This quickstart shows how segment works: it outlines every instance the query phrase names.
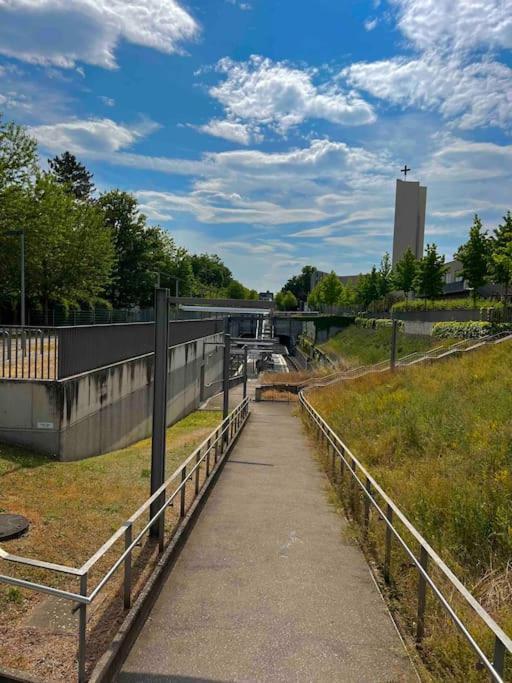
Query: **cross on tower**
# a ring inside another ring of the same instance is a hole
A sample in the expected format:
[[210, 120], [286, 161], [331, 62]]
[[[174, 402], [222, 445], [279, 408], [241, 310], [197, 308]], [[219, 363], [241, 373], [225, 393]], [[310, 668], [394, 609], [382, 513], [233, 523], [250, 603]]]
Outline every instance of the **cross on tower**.
[[407, 163], [402, 170], [401, 168], [401, 173], [405, 174], [404, 175], [404, 179], [406, 180], [407, 173], [413, 169], [407, 167]]

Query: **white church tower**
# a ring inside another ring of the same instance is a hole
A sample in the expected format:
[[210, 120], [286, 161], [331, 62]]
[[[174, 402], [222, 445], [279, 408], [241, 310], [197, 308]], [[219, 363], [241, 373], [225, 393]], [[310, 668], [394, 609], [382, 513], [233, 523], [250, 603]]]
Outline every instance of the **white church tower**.
[[[393, 247], [393, 254], [392, 258], [393, 266], [401, 258], [406, 250], [410, 248], [417, 258], [422, 258], [424, 249], [424, 238], [427, 188], [423, 186], [418, 182], [397, 179], [396, 184], [395, 213]], [[406, 175], [409, 170], [406, 165], [402, 172]]]

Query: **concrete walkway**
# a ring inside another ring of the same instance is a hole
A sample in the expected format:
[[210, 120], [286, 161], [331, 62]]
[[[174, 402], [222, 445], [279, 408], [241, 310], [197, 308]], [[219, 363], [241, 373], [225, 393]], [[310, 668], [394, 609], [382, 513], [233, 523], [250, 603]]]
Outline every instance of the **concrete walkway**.
[[287, 404], [253, 403], [251, 417], [211, 494], [147, 622], [126, 661], [118, 680], [122, 683], [163, 683], [167, 681], [287, 681], [328, 681], [378, 683], [418, 680], [360, 550], [343, 535], [344, 521], [329, 505], [326, 493], [327, 481], [316, 463], [299, 419], [293, 416], [293, 407]]

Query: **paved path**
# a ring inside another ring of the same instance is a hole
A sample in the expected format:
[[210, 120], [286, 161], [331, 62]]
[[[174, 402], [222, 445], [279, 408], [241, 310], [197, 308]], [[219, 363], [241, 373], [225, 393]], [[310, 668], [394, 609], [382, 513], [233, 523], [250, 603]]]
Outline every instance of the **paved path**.
[[327, 681], [382, 683], [417, 680], [400, 640], [362, 554], [343, 534], [344, 521], [328, 504], [325, 479], [312, 455], [303, 429], [291, 406], [272, 403], [252, 403], [252, 415], [205, 506], [147, 622], [126, 661], [118, 680], [122, 683], [163, 683], [169, 681], [265, 681]]

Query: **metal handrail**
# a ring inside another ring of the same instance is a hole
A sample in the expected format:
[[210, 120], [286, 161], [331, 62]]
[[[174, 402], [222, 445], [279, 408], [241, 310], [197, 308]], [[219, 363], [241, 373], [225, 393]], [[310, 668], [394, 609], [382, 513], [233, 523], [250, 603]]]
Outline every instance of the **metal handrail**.
[[[185, 492], [188, 483], [195, 479], [194, 500], [200, 491], [199, 472], [202, 464], [206, 462], [206, 477], [202, 486], [209, 485], [212, 472], [210, 460], [213, 452], [214, 467], [223, 460], [249, 417], [249, 400], [246, 396], [221, 423], [187, 458], [169, 477], [119, 528], [81, 567], [77, 568], [19, 556], [8, 553], [0, 547], [0, 560], [78, 577], [80, 581], [80, 592], [67, 591], [47, 585], [0, 574], [0, 583], [11, 585], [47, 594], [77, 603], [80, 613], [79, 623], [78, 672], [78, 683], [85, 683], [87, 607], [92, 603], [122, 564], [125, 568], [123, 595], [125, 608], [130, 608], [132, 589], [131, 582], [132, 552], [142, 538], [162, 517], [167, 509], [180, 496], [180, 518], [185, 517]], [[122, 537], [125, 541], [124, 549], [90, 592], [88, 588], [88, 580], [89, 572]], [[164, 503], [138, 533], [134, 538], [132, 534], [134, 524], [163, 493]], [[167, 488], [178, 478], [182, 481], [167, 497]], [[163, 553], [164, 539], [162, 534], [159, 538], [159, 550]], [[163, 534], [163, 525], [160, 521]]]
[[[375, 508], [380, 518], [384, 521], [389, 532], [386, 536], [386, 546], [385, 577], [389, 581], [391, 546], [391, 535], [396, 538], [418, 570], [420, 577], [418, 588], [418, 617], [417, 640], [423, 639], [425, 603], [425, 589], [428, 584], [483, 665], [496, 683], [503, 683], [505, 651], [512, 655], [512, 639], [505, 633], [467, 589], [408, 519], [354, 455], [348, 447], [320, 415], [306, 398], [304, 390], [299, 393], [300, 405], [314, 422], [321, 436], [325, 437], [333, 452], [333, 472], [335, 455], [340, 459], [341, 467], [347, 470], [360, 487], [367, 502]], [[433, 562], [463, 599], [494, 634], [495, 641], [493, 663], [489, 660], [427, 571], [429, 560]], [[421, 547], [419, 560], [393, 524], [393, 520], [396, 516]], [[378, 494], [386, 504], [386, 512], [381, 508], [374, 496], [374, 492]], [[365, 517], [365, 528], [369, 523], [369, 513]]]

